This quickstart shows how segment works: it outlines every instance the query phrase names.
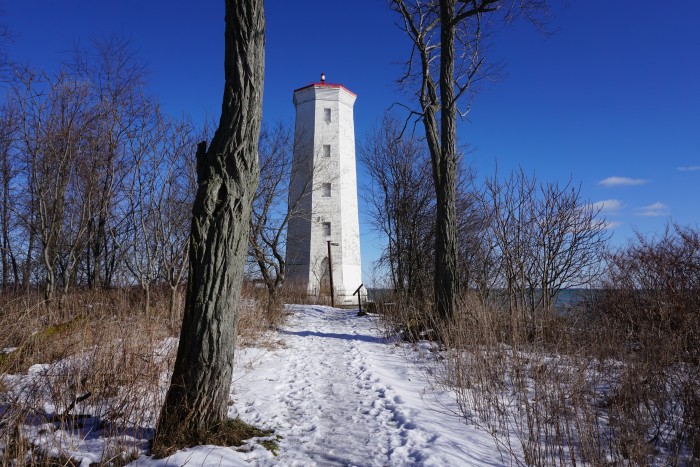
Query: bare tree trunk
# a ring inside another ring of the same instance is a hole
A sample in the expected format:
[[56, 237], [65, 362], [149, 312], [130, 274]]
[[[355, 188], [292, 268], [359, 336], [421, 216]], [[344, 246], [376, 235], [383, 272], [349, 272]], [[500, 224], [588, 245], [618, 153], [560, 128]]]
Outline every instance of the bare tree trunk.
[[11, 247], [10, 240], [10, 190], [11, 168], [8, 156], [9, 144], [3, 144], [2, 153], [2, 220], [2, 243], [1, 247], [2, 263], [2, 289], [5, 293], [9, 284], [10, 272]]
[[46, 282], [44, 290], [44, 301], [48, 303], [52, 301], [55, 295], [55, 276], [52, 270], [47, 267], [46, 272]]
[[261, 122], [264, 63], [265, 24], [263, 0], [226, 0], [225, 67], [226, 79], [220, 123], [207, 152], [205, 143], [200, 143], [197, 152], [198, 189], [193, 208], [192, 230], [190, 240], [190, 270], [183, 323], [174, 371], [158, 424], [153, 450], [155, 455], [166, 455], [176, 449], [201, 441], [226, 420], [233, 365], [237, 313], [247, 250], [251, 205], [259, 175], [257, 148]]
[[455, 31], [455, 0], [442, 0], [440, 4], [441, 42], [440, 74], [441, 126], [440, 136], [441, 140], [439, 160], [436, 165], [435, 185], [437, 206], [436, 213], [436, 237], [435, 300], [438, 316], [444, 319], [449, 319], [453, 316], [458, 295], [458, 265], [456, 199], [457, 172], [456, 161], [456, 106], [453, 77], [454, 73]]
[[[36, 236], [34, 228], [30, 226], [29, 231], [29, 237], [27, 251], [22, 273], [22, 290], [28, 290], [31, 284], [32, 260], [34, 252], [34, 247]], [[30, 185], [29, 190], [32, 191], [32, 187]]]
[[[391, 9], [399, 14], [403, 22], [402, 27], [414, 44], [400, 83], [420, 83], [419, 98], [420, 112], [410, 112], [422, 120], [431, 157], [437, 205], [435, 241], [436, 247], [436, 266], [434, 274], [436, 310], [441, 319], [450, 319], [454, 312], [459, 293], [458, 254], [458, 225], [456, 213], [457, 192], [456, 123], [457, 112], [463, 115], [468, 111], [468, 106], [463, 112], [458, 109], [458, 100], [467, 100], [473, 80], [489, 75], [488, 67], [483, 67], [484, 59], [480, 46], [483, 36], [482, 27], [488, 25], [488, 19], [501, 9], [508, 21], [518, 12], [536, 22], [535, 13], [545, 8], [545, 0], [530, 0], [522, 2], [507, 2], [500, 0], [390, 0]], [[433, 78], [438, 61], [439, 65], [439, 81]]]
[[141, 286], [143, 294], [143, 301], [144, 299], [143, 310], [145, 317], [150, 317], [150, 301], [151, 297], [150, 288], [150, 279], [146, 278], [141, 280]]
[[178, 294], [179, 286], [178, 288], [179, 283], [174, 285], [170, 285], [169, 310], [169, 327], [174, 326], [178, 323], [174, 322], [177, 315], [176, 311], [178, 303]]
[[391, 284], [396, 292], [409, 299], [418, 301], [433, 293], [433, 277], [435, 233], [435, 189], [431, 174], [426, 171], [432, 170], [427, 152], [423, 150], [423, 145], [418, 140], [403, 133], [402, 124], [387, 112], [377, 128], [372, 132], [365, 145], [360, 147], [360, 161], [365, 167], [372, 182], [365, 194], [374, 226], [386, 236], [387, 242], [381, 258], [388, 263]]
[[[107, 242], [106, 227], [109, 205], [112, 194], [111, 187], [112, 183], [111, 174], [108, 174], [102, 188], [99, 200], [99, 211], [97, 217], [97, 223], [94, 240], [92, 247], [92, 254], [94, 255], [93, 278], [93, 288], [109, 288], [104, 274], [103, 261], [106, 265], [106, 244]], [[110, 155], [108, 171], [112, 171], [112, 158]]]

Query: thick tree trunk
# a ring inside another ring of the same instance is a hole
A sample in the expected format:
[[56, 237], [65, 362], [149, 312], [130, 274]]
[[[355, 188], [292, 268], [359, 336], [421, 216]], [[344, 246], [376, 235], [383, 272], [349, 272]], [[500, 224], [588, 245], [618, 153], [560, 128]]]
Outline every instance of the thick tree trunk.
[[225, 64], [226, 79], [220, 123], [208, 152], [201, 142], [197, 152], [197, 170], [199, 186], [194, 204], [189, 259], [189, 275], [183, 323], [173, 376], [159, 420], [153, 450], [155, 455], [166, 455], [174, 450], [206, 439], [206, 435], [226, 420], [231, 381], [236, 331], [235, 327], [248, 240], [251, 204], [257, 186], [259, 173], [257, 149], [261, 121], [264, 63], [265, 20], [262, 0], [226, 0]]
[[436, 237], [435, 298], [438, 316], [444, 319], [451, 319], [454, 313], [458, 296], [456, 189], [456, 106], [453, 78], [454, 74], [455, 26], [454, 22], [455, 10], [455, 0], [441, 0], [440, 5], [441, 37], [440, 80], [441, 119], [440, 144], [440, 158], [436, 168], [438, 172], [435, 185], [437, 207], [436, 212]]
[[268, 299], [266, 309], [269, 318], [275, 311], [277, 306], [278, 296], [278, 287], [275, 283], [268, 287]]

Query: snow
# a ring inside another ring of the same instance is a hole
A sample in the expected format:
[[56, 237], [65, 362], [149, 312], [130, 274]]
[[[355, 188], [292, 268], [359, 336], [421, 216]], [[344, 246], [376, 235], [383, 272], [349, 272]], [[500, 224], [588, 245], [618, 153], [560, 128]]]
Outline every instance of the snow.
[[255, 450], [247, 458], [261, 465], [348, 466], [420, 465], [424, 466], [473, 465], [503, 465], [491, 435], [468, 426], [460, 419], [450, 414], [450, 408], [454, 406], [454, 396], [431, 386], [425, 378], [431, 356], [425, 344], [422, 348], [408, 347], [384, 338], [375, 316], [357, 317], [357, 310], [343, 310], [319, 306], [291, 306], [292, 315], [278, 334], [285, 344], [261, 355], [261, 349], [245, 349], [239, 353], [241, 361], [254, 361], [254, 365], [239, 365], [239, 374], [235, 377], [233, 398], [235, 402], [230, 414], [260, 427], [273, 429], [280, 437], [278, 457], [254, 459]]
[[[145, 455], [147, 440], [134, 438], [133, 445], [139, 456], [130, 466], [431, 466], [507, 465], [510, 461], [501, 457], [492, 437], [456, 416], [454, 393], [430, 385], [428, 376], [435, 356], [427, 342], [416, 346], [385, 338], [379, 327], [378, 318], [371, 316], [357, 317], [357, 310], [342, 310], [323, 306], [289, 305], [290, 316], [282, 328], [268, 336], [271, 344], [238, 349], [229, 414], [261, 428], [274, 429], [272, 437], [249, 440], [245, 446], [237, 448], [200, 446], [180, 451], [165, 459], [153, 459]], [[84, 465], [100, 461], [107, 450], [108, 440], [81, 437], [60, 429], [48, 438], [41, 426], [33, 426], [32, 445], [41, 444], [44, 435], [46, 450], [57, 450], [56, 443], [65, 444], [63, 452], [68, 452]], [[277, 441], [279, 447], [275, 456], [261, 444], [265, 441]], [[30, 369], [30, 374], [39, 374], [41, 367]]]

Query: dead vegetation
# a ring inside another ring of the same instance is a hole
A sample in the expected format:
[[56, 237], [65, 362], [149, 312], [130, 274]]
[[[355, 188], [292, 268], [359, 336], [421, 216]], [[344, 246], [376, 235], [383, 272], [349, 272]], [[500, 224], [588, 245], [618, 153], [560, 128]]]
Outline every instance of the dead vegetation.
[[[45, 304], [40, 293], [1, 297], [0, 334], [0, 465], [79, 465], [81, 461], [75, 454], [81, 444], [89, 440], [102, 446], [103, 456], [90, 462], [99, 465], [124, 465], [150, 449], [146, 440], [151, 438], [169, 380], [177, 346], [179, 316], [171, 317], [169, 290], [153, 291], [148, 315], [144, 313], [143, 295], [140, 290], [116, 289], [107, 291], [86, 291], [71, 293], [61, 309]], [[266, 332], [286, 316], [280, 307], [271, 315], [249, 294], [243, 302], [238, 327], [240, 344], [249, 345], [265, 340]], [[235, 430], [227, 429], [228, 437]]]
[[435, 360], [434, 382], [454, 392], [459, 414], [467, 422], [490, 432], [505, 458], [519, 465], [698, 465], [700, 461], [700, 361], [698, 350], [700, 331], [700, 236], [697, 230], [673, 226], [658, 238], [639, 237], [608, 257], [609, 270], [586, 299], [574, 307], [520, 311], [504, 305], [508, 298], [492, 293], [488, 300], [475, 293], [464, 296], [459, 312], [452, 321], [432, 320], [423, 304], [411, 304], [394, 297], [383, 315], [389, 331], [399, 330], [407, 340], [438, 339], [445, 358]]

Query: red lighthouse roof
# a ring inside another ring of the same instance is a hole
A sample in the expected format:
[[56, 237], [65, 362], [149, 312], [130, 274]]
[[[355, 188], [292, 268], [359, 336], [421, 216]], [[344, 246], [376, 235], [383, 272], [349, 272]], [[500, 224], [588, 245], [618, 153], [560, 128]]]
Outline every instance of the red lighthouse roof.
[[340, 84], [320, 82], [315, 82], [294, 90], [294, 93], [309, 88], [313, 87], [324, 88], [329, 88], [342, 89], [346, 91], [356, 97], [356, 94], [346, 88], [344, 85]]
[[321, 82], [314, 82], [300, 88], [294, 90], [294, 93], [308, 88], [315, 87], [323, 88], [324, 87], [329, 88], [342, 89], [356, 97], [356, 94], [350, 91], [345, 87], [341, 84], [331, 83], [326, 83], [325, 77], [325, 73], [322, 72], [320, 76]]

